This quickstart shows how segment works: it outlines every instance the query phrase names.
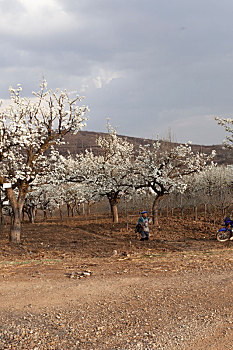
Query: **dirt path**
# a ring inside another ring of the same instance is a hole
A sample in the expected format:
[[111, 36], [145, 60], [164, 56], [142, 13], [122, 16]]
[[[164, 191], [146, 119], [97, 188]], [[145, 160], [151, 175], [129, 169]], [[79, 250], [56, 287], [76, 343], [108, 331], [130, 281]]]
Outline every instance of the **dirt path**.
[[[7, 349], [119, 349], [201, 349], [209, 349], [213, 350], [232, 349], [233, 339], [233, 310], [232, 306], [233, 286], [233, 273], [230, 265], [220, 266], [217, 270], [212, 267], [215, 256], [205, 257], [198, 263], [196, 268], [188, 270], [189, 261], [183, 270], [165, 270], [157, 271], [157, 260], [149, 262], [140, 260], [135, 264], [134, 259], [111, 261], [88, 262], [95, 272], [92, 276], [82, 279], [68, 278], [63, 274], [69, 266], [70, 262], [54, 265], [47, 269], [42, 266], [22, 268], [23, 279], [19, 273], [14, 274], [14, 268], [1, 280], [0, 303], [1, 326], [0, 331], [0, 349]], [[177, 255], [174, 261], [179, 261]], [[205, 263], [205, 268], [200, 268]], [[33, 270], [34, 276], [30, 277]], [[169, 260], [165, 256], [164, 261]]]
[[8, 226], [0, 236], [0, 349], [31, 350], [149, 350], [153, 349], [176, 350], [233, 350], [233, 287], [232, 282], [233, 242], [220, 243], [215, 240], [216, 229], [213, 224], [201, 220], [197, 222], [174, 217], [168, 224], [167, 218], [161, 219], [161, 228], [164, 224], [167, 230], [161, 230], [155, 227], [151, 231], [150, 241], [140, 242], [134, 231], [133, 223], [126, 231], [126, 222], [122, 222], [118, 225], [112, 225], [106, 217], [95, 220], [79, 217], [61, 222], [57, 219], [33, 224], [24, 223], [23, 230], [22, 244], [14, 245], [8, 242]]

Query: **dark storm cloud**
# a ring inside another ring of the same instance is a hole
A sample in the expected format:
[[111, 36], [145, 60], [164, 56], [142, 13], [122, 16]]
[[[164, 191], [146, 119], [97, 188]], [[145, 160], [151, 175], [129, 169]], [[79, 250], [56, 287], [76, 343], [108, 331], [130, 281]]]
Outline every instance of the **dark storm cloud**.
[[119, 126], [119, 133], [145, 137], [151, 137], [157, 133], [165, 135], [170, 126], [178, 140], [205, 143], [221, 142], [223, 135], [214, 120], [214, 115], [221, 114], [225, 115], [233, 112], [233, 76], [233, 30], [232, 17], [233, 3], [228, 0], [220, 1], [211, 0], [201, 1], [173, 0], [126, 0], [46, 0], [25, 0], [17, 1], [1, 0], [0, 5], [0, 13], [2, 20], [0, 24], [0, 70], [1, 76], [0, 87], [1, 97], [6, 99], [8, 85], [22, 82], [26, 94], [35, 89], [38, 81], [45, 75], [51, 87], [64, 87], [72, 90], [76, 89], [87, 96], [86, 101], [90, 106], [91, 110], [88, 129], [103, 131], [106, 117], [110, 117], [113, 125]]

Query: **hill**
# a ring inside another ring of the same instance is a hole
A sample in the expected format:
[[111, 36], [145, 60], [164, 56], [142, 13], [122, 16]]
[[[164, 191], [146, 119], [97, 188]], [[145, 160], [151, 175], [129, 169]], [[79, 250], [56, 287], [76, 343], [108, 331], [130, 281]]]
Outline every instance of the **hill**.
[[[60, 152], [64, 155], [67, 155], [68, 153], [75, 154], [84, 152], [86, 148], [88, 150], [92, 149], [95, 154], [100, 154], [100, 148], [96, 144], [96, 139], [100, 136], [106, 135], [105, 133], [85, 131], [81, 131], [77, 134], [68, 134], [65, 138], [66, 144], [59, 147]], [[207, 154], [211, 154], [212, 150], [215, 150], [216, 152], [215, 162], [219, 164], [228, 165], [233, 165], [233, 154], [232, 150], [223, 149], [221, 145], [199, 145], [193, 144], [191, 146], [194, 152], [202, 152]], [[151, 144], [155, 141], [153, 140], [127, 136], [119, 135], [121, 137], [128, 140], [128, 142], [133, 143], [136, 149], [138, 148], [140, 144]], [[170, 143], [166, 141], [162, 141], [164, 147], [166, 148]], [[179, 143], [173, 143], [175, 145]]]

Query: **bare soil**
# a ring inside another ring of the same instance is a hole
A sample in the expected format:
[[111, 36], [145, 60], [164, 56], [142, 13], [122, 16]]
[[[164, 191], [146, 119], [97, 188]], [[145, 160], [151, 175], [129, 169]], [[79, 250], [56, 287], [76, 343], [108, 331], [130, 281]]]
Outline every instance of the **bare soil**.
[[217, 350], [233, 348], [233, 311], [232, 306], [233, 274], [232, 270], [233, 256], [233, 242], [220, 243], [215, 240], [216, 228], [213, 223], [206, 223], [203, 219], [195, 222], [189, 218], [183, 219], [176, 217], [169, 221], [165, 218], [160, 219], [160, 226], [151, 227], [150, 241], [141, 242], [134, 232], [134, 223], [127, 223], [123, 221], [114, 226], [108, 217], [99, 217], [90, 218], [80, 217], [66, 219], [62, 222], [55, 218], [34, 224], [25, 223], [23, 227], [22, 244], [14, 245], [8, 242], [8, 226], [2, 230], [0, 237], [0, 349], [125, 349], [206, 349]]

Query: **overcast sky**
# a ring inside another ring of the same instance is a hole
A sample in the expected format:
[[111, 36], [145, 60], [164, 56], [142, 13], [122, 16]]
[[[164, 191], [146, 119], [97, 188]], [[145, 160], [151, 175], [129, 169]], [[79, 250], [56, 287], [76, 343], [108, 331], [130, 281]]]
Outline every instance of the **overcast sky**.
[[112, 125], [117, 126], [119, 134], [150, 138], [155, 138], [157, 134], [166, 138], [169, 128], [176, 140], [182, 142], [190, 141], [194, 143], [209, 144], [221, 143], [225, 133], [214, 120], [214, 116], [233, 116], [233, 0], [36, 0], [0, 0], [0, 99], [9, 98], [8, 89], [9, 85], [22, 84], [25, 95], [30, 96], [31, 91], [36, 89], [44, 74], [50, 88], [59, 87], [77, 91], [86, 97], [85, 102], [90, 108], [87, 130], [94, 131], [105, 131], [106, 118], [109, 117]]

